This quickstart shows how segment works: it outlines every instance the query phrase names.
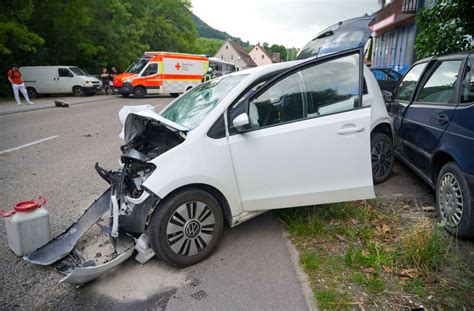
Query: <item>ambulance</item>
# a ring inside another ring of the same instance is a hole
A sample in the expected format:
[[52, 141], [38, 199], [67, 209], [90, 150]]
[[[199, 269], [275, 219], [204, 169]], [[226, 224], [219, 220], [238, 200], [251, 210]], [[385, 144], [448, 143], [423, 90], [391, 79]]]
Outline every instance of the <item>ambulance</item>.
[[136, 98], [142, 98], [146, 95], [159, 94], [170, 94], [173, 96], [177, 96], [196, 86], [202, 82], [209, 67], [209, 62], [207, 57], [200, 55], [166, 52], [145, 52], [142, 57], [136, 60], [125, 72], [114, 77], [113, 82], [114, 91], [127, 98], [131, 94]]

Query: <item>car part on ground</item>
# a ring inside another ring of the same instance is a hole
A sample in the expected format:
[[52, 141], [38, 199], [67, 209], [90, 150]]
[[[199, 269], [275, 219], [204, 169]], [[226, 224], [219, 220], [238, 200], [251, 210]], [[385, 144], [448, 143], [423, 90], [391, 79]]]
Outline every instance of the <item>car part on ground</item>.
[[383, 182], [389, 177], [393, 167], [394, 163], [394, 156], [392, 139], [388, 135], [384, 133], [373, 133], [371, 136], [371, 156], [374, 184], [378, 184]]

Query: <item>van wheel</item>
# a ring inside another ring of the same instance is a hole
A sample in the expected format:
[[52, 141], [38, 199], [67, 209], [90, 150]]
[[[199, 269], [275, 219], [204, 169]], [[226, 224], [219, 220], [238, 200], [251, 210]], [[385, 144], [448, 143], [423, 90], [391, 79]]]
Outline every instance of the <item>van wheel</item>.
[[142, 98], [146, 95], [146, 91], [145, 88], [141, 87], [135, 87], [133, 93], [134, 97], [137, 98]]
[[177, 97], [181, 94], [177, 93], [171, 93], [169, 94], [173, 97]]
[[31, 87], [27, 87], [27, 92], [30, 99], [33, 99], [37, 97], [37, 90], [36, 92], [35, 88]]
[[374, 184], [378, 184], [384, 182], [389, 176], [393, 168], [394, 162], [394, 157], [393, 144], [391, 138], [387, 135], [383, 133], [375, 133], [371, 135], [371, 154], [372, 172]]
[[74, 88], [73, 86], [72, 92], [73, 90], [73, 95], [77, 97], [82, 96], [84, 96], [85, 93], [83, 88], [80, 86], [75, 86]]
[[474, 212], [472, 208], [474, 204], [473, 193], [470, 192], [467, 182], [462, 172], [455, 162], [450, 162], [443, 166], [438, 176], [436, 187], [436, 194], [439, 220], [443, 223], [447, 232], [457, 237], [466, 238], [474, 237]]
[[180, 267], [192, 265], [197, 263], [209, 256], [216, 246], [223, 230], [223, 215], [222, 210], [215, 198], [208, 193], [202, 190], [194, 188], [190, 188], [179, 191], [159, 204], [152, 217], [149, 224], [148, 231], [152, 248], [159, 257], [169, 264]]

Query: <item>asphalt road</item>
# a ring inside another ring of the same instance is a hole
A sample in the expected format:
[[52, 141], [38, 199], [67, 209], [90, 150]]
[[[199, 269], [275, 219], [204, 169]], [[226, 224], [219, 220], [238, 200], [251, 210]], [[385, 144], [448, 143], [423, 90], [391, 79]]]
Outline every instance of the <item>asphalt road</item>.
[[[8, 248], [4, 222], [0, 220], [0, 309], [58, 309], [101, 309], [105, 308], [128, 309], [132, 306], [139, 309], [196, 310], [233, 310], [237, 309], [256, 310], [307, 310], [301, 284], [297, 280], [288, 249], [279, 224], [271, 215], [267, 213], [233, 229], [225, 229], [222, 241], [212, 256], [199, 264], [185, 269], [174, 269], [155, 259], [144, 265], [138, 264], [133, 258], [99, 279], [79, 288], [66, 284], [57, 284], [62, 276], [51, 268], [32, 265], [15, 256]], [[125, 105], [149, 104], [165, 106], [172, 98], [122, 99], [77, 104], [67, 108], [53, 108], [0, 116], [0, 186], [1, 210], [8, 210], [17, 202], [43, 195], [49, 200], [46, 206], [50, 214], [52, 236], [56, 236], [69, 226], [108, 186], [96, 173], [93, 167], [96, 162], [107, 168], [114, 168], [118, 166], [120, 140], [118, 136], [121, 126], [118, 117], [118, 110]], [[33, 145], [15, 150], [19, 146], [39, 141]]]

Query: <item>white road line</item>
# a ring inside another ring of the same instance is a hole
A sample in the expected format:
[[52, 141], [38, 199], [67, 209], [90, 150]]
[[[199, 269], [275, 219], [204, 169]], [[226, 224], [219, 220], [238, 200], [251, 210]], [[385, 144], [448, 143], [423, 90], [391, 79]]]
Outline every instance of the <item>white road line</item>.
[[14, 151], [22, 149], [30, 146], [44, 142], [50, 140], [54, 139], [59, 137], [59, 135], [55, 135], [57, 136], [53, 136], [46, 138], [42, 139], [29, 143], [16, 147], [2, 151], [1, 150], [0, 155], [8, 153]]

